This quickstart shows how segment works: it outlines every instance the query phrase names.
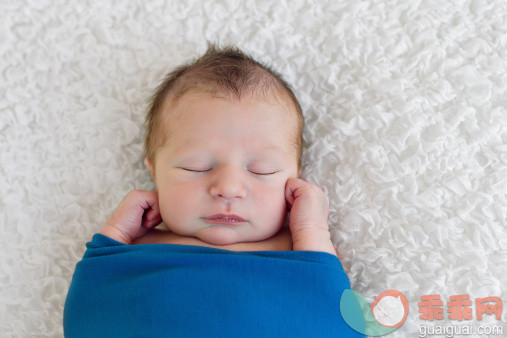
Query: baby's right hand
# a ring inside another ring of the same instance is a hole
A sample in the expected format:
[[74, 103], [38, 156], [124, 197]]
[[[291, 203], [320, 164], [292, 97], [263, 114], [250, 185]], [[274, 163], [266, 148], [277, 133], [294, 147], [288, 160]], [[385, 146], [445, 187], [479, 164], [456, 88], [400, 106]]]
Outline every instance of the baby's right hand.
[[148, 231], [156, 226], [162, 221], [158, 201], [158, 191], [153, 191], [133, 190], [120, 202], [120, 204], [107, 220], [104, 227], [98, 232], [102, 234], [125, 244], [130, 245], [138, 238], [144, 236]]

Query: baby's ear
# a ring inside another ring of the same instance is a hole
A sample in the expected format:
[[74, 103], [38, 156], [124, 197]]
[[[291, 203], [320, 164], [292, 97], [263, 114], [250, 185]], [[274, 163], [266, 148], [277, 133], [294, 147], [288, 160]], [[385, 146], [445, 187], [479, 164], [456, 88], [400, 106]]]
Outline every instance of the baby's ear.
[[149, 158], [148, 157], [144, 159], [144, 163], [149, 171], [152, 178], [155, 183], [155, 177], [152, 164]]

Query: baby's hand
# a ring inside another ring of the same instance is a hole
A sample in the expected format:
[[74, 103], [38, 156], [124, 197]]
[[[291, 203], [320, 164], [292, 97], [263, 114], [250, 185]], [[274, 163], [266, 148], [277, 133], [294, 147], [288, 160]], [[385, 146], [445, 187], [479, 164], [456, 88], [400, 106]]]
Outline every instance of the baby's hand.
[[290, 225], [291, 231], [296, 232], [302, 229], [312, 228], [315, 229], [323, 229], [328, 231], [327, 221], [329, 208], [325, 194], [318, 186], [297, 178], [289, 178], [286, 183], [285, 192], [286, 199], [288, 203], [288, 207], [290, 211]]
[[113, 239], [128, 245], [132, 244], [136, 239], [143, 236], [151, 229], [157, 225], [162, 221], [159, 210], [158, 199], [158, 195], [157, 191], [152, 191], [134, 190], [129, 193], [120, 203], [118, 207], [107, 220], [100, 233]]
[[285, 195], [290, 213], [290, 223], [289, 223], [293, 241], [293, 250], [298, 251], [321, 251], [330, 253], [336, 256], [336, 252], [331, 242], [329, 230], [327, 222], [329, 208], [325, 194], [318, 186], [297, 178], [289, 178], [286, 183], [285, 191]]

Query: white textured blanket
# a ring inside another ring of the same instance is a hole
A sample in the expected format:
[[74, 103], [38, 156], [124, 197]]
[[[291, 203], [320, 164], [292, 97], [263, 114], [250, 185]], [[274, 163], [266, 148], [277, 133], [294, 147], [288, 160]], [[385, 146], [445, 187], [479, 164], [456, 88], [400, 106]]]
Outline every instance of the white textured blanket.
[[[144, 112], [147, 98], [165, 74], [175, 66], [201, 54], [206, 48], [206, 41], [235, 44], [280, 71], [293, 86], [303, 106], [306, 122], [305, 131], [304, 178], [323, 187], [329, 196], [332, 237], [354, 289], [360, 292], [371, 302], [384, 290], [397, 289], [408, 297], [410, 309], [405, 323], [391, 337], [417, 336], [424, 326], [460, 325], [489, 327], [500, 326], [507, 335], [505, 308], [500, 321], [487, 314], [478, 321], [473, 303], [473, 320], [450, 321], [445, 304], [452, 295], [469, 294], [471, 299], [496, 295], [507, 303], [507, 3], [503, 0], [446, 1], [422, 0], [246, 1], [0, 1], [0, 336], [62, 336], [62, 309], [75, 264], [81, 258], [87, 243], [128, 190], [154, 188], [141, 157]], [[418, 300], [429, 293], [442, 295], [445, 320], [420, 320]]]

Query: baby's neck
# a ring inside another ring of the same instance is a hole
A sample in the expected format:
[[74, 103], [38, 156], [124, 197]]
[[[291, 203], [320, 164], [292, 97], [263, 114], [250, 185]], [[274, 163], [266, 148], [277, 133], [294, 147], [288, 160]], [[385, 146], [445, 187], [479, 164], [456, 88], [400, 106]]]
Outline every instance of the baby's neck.
[[292, 251], [292, 239], [290, 229], [287, 227], [283, 227], [277, 234], [265, 240], [256, 242], [245, 242], [226, 245], [216, 245], [210, 244], [199, 239], [198, 238], [178, 235], [168, 230], [154, 229], [144, 236], [134, 241], [133, 245], [142, 244], [175, 244], [192, 245], [209, 247], [233, 251]]

